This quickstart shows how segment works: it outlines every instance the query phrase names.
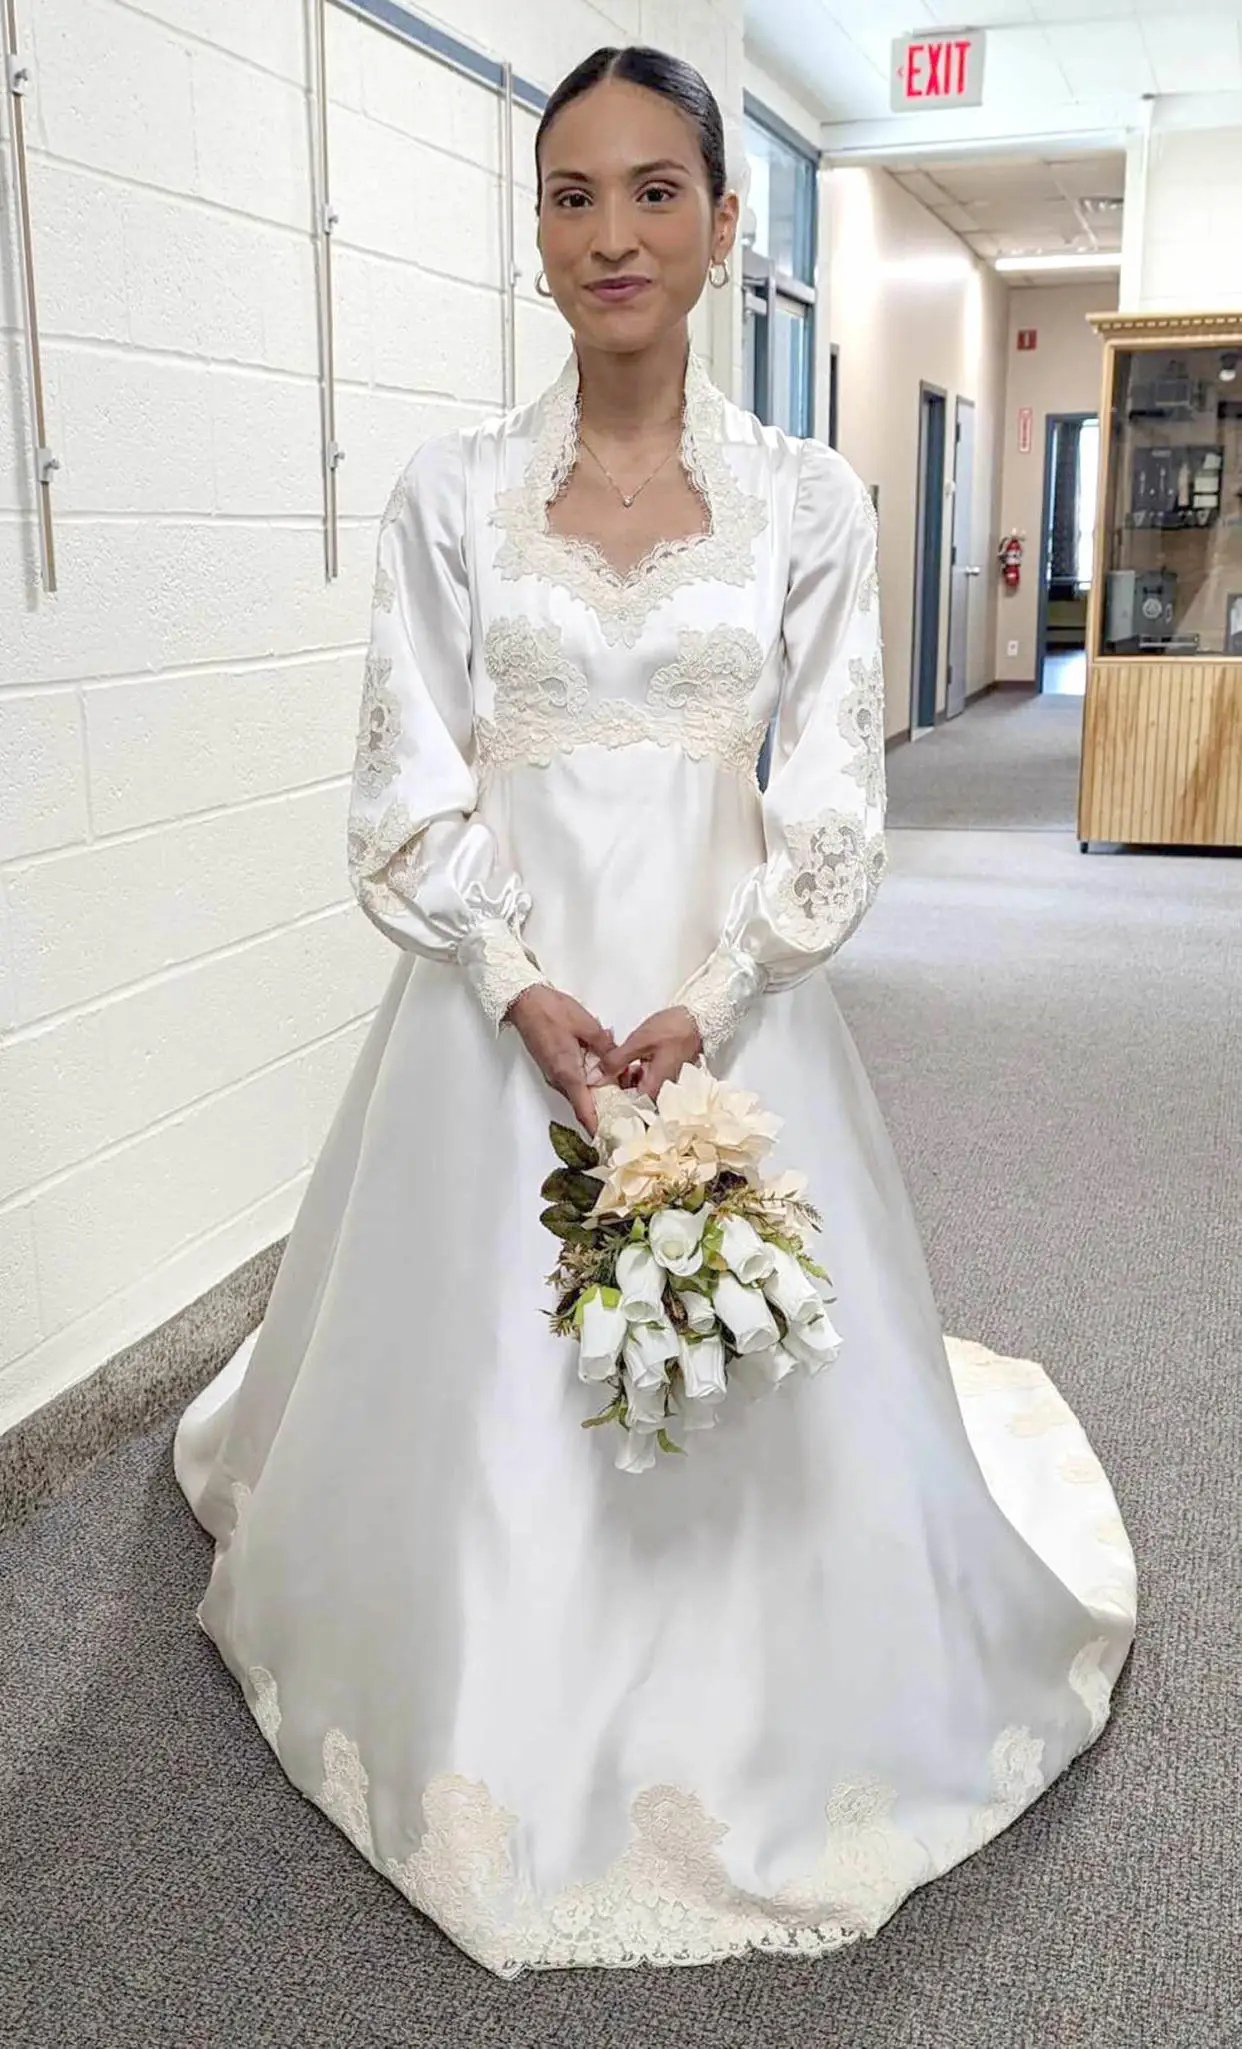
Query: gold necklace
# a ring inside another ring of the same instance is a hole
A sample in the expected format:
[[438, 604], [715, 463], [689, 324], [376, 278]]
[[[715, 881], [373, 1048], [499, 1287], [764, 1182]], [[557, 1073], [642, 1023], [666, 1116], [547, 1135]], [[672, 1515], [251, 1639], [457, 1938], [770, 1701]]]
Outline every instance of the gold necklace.
[[631, 507], [638, 496], [669, 462], [681, 446], [681, 436], [647, 477], [627, 494], [618, 483], [581, 431], [578, 438], [581, 444], [596, 463], [627, 509]]

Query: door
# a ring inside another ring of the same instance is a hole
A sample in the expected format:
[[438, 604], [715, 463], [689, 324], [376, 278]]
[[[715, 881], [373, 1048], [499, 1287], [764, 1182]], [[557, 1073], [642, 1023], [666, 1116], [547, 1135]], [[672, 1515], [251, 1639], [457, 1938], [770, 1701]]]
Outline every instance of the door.
[[912, 731], [935, 725], [939, 656], [945, 450], [945, 393], [926, 384], [920, 386], [920, 417], [913, 657], [912, 662]]
[[966, 698], [971, 593], [981, 568], [971, 561], [973, 518], [973, 488], [975, 404], [960, 397], [956, 399], [952, 497], [946, 716], [955, 717], [965, 708]]

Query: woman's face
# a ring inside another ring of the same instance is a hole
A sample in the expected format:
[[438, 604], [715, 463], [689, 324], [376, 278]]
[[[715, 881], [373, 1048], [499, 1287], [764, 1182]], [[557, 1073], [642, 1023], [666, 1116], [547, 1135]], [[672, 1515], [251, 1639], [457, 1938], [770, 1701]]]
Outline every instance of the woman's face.
[[538, 239], [543, 266], [553, 298], [581, 343], [618, 354], [645, 349], [686, 316], [700, 297], [709, 263], [730, 253], [736, 228], [737, 201], [733, 194], [714, 204], [696, 129], [690, 119], [656, 92], [625, 82], [605, 79], [565, 107], [549, 127], [540, 150], [543, 184]]

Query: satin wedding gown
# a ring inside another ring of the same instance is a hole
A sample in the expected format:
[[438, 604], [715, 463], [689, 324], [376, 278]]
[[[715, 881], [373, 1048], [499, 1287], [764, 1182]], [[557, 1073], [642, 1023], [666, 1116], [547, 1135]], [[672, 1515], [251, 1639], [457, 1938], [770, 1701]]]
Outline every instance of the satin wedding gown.
[[[660, 547], [629, 577], [549, 527], [548, 508], [576, 459], [577, 365], [534, 405], [422, 447], [398, 481], [382, 523], [349, 838], [350, 868], [363, 908], [402, 951], [301, 1208], [260, 1333], [184, 1415], [175, 1448], [180, 1483], [218, 1548], [200, 1614], [287, 1775], [418, 1908], [494, 1973], [568, 1965], [688, 1964], [753, 1951], [815, 1956], [877, 1929], [906, 1896], [1010, 1824], [1100, 1731], [1133, 1632], [1134, 1564], [1109, 1486], [1076, 1421], [1038, 1366], [944, 1338], [890, 1141], [822, 966], [866, 912], [883, 869], [883, 704], [872, 506], [848, 466], [820, 444], [794, 441], [727, 404], [690, 358], [681, 456], [710, 522], [701, 538]], [[752, 1406], [730, 1403], [718, 1427], [641, 1477], [615, 1471], [608, 1432], [579, 1429], [597, 1401], [545, 1319], [556, 1247], [539, 1222], [550, 1117], [566, 1115], [502, 1015], [517, 992], [541, 977], [571, 991], [619, 1034], [677, 997], [698, 1015], [711, 1065], [786, 1120], [773, 1165], [804, 1169], [819, 1207], [843, 1350], [831, 1370]], [[761, 797], [754, 763], [774, 715], [773, 767]]]

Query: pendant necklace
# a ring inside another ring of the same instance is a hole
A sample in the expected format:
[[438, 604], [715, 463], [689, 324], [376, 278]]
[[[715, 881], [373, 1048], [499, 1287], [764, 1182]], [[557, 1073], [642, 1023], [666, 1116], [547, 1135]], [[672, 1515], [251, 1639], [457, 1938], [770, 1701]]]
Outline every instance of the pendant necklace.
[[579, 433], [579, 441], [598, 466], [627, 509], [631, 507], [638, 496], [668, 463], [681, 446], [680, 438], [649, 474], [630, 492], [625, 492], [583, 435]]

